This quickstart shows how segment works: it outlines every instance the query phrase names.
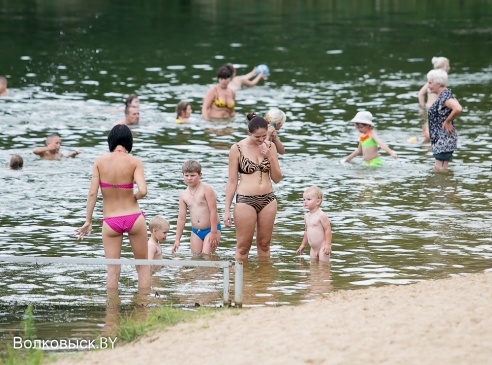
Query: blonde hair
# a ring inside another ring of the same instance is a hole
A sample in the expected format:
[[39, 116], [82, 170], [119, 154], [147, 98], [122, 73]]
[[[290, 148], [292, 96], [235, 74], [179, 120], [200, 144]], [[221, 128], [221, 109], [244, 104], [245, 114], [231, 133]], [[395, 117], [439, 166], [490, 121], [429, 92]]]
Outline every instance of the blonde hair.
[[184, 162], [182, 166], [182, 173], [196, 173], [201, 174], [201, 165], [198, 161], [192, 160], [188, 160]]
[[444, 69], [447, 63], [448, 64], [449, 64], [449, 60], [445, 57], [433, 57], [431, 61], [434, 67], [434, 69]]
[[319, 198], [322, 203], [323, 199], [323, 191], [317, 186], [311, 186], [307, 188], [306, 188], [304, 192], [305, 193], [313, 193], [316, 197], [318, 200]]
[[284, 112], [277, 108], [271, 108], [267, 113], [264, 118], [267, 122], [269, 124], [275, 124], [275, 126], [279, 128], [283, 125], [286, 120], [286, 116]]
[[427, 75], [427, 79], [433, 80], [436, 84], [446, 87], [448, 82], [448, 76], [446, 72], [444, 70], [440, 69], [436, 69], [429, 71]]
[[169, 222], [163, 217], [158, 215], [157, 215], [150, 220], [149, 225], [149, 229], [151, 233], [152, 233], [154, 229], [162, 228], [165, 226], [170, 226]]

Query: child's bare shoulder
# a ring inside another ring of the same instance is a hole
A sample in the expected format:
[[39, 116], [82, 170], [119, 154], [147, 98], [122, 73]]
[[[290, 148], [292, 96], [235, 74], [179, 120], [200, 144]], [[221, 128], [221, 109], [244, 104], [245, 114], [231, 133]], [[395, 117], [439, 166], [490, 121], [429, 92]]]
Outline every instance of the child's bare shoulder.
[[158, 249], [156, 243], [149, 240], [148, 243], [148, 252], [149, 258], [153, 259], [154, 255], [158, 252]]
[[325, 212], [320, 209], [319, 211], [320, 213], [320, 219], [324, 219], [329, 221], [329, 217], [328, 216]]
[[209, 190], [214, 191], [212, 186], [207, 183], [203, 182], [201, 182], [202, 186], [207, 190]]

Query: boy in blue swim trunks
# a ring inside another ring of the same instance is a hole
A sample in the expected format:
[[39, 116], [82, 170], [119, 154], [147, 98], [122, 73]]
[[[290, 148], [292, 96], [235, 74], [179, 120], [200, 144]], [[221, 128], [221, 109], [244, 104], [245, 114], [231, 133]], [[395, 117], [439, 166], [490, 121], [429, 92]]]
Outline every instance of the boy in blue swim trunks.
[[188, 160], [183, 164], [182, 169], [184, 180], [187, 187], [181, 194], [179, 200], [179, 209], [175, 242], [171, 253], [175, 253], [179, 247], [186, 220], [186, 213], [189, 209], [192, 228], [192, 232], [190, 240], [190, 246], [192, 254], [210, 254], [214, 253], [219, 243], [221, 230], [217, 209], [216, 196], [211, 186], [201, 181], [202, 174], [200, 163], [194, 160]]

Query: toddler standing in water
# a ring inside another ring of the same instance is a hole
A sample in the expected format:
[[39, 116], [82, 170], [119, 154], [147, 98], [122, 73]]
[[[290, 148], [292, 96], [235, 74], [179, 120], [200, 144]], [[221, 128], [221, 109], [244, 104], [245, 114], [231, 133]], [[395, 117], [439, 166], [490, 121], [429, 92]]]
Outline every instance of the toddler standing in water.
[[372, 120], [372, 114], [367, 111], [358, 112], [351, 122], [355, 124], [355, 126], [361, 134], [357, 149], [344, 160], [349, 163], [356, 156], [362, 153], [364, 161], [364, 164], [371, 166], [382, 166], [382, 162], [379, 156], [378, 146], [390, 154], [393, 158], [397, 159], [397, 154], [392, 151], [377, 135]]
[[331, 225], [328, 217], [320, 208], [323, 198], [323, 192], [318, 186], [311, 186], [304, 191], [303, 198], [303, 204], [304, 208], [310, 210], [305, 215], [304, 219], [305, 227], [304, 237], [300, 246], [296, 251], [297, 254], [302, 254], [308, 242], [310, 246], [310, 260], [329, 261], [331, 252], [331, 246], [332, 236]]
[[183, 164], [182, 169], [185, 184], [188, 186], [181, 194], [179, 200], [179, 209], [175, 242], [171, 253], [175, 253], [179, 247], [186, 219], [186, 211], [189, 210], [192, 227], [192, 232], [190, 240], [191, 250], [192, 254], [210, 254], [214, 253], [219, 243], [221, 227], [217, 210], [216, 196], [211, 186], [200, 181], [202, 175], [200, 162], [189, 160]]
[[155, 216], [150, 220], [149, 224], [149, 228], [151, 236], [148, 242], [148, 260], [162, 260], [162, 249], [160, 243], [165, 240], [170, 229], [170, 224], [166, 219], [161, 216]]

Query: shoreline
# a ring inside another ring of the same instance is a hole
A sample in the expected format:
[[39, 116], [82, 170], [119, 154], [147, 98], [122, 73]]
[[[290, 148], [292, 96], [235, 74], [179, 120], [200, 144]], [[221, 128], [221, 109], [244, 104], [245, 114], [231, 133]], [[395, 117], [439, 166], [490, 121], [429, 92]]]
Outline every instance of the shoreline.
[[167, 363], [172, 364], [346, 364], [445, 364], [449, 365], [491, 363], [492, 351], [487, 339], [492, 338], [492, 319], [489, 314], [492, 301], [492, 271], [466, 275], [405, 285], [393, 285], [356, 290], [337, 291], [321, 299], [295, 306], [270, 307], [235, 309], [189, 323], [183, 323], [165, 330], [152, 333], [135, 342], [107, 350], [60, 357], [54, 364], [111, 364], [126, 365], [142, 362], [148, 365]]

